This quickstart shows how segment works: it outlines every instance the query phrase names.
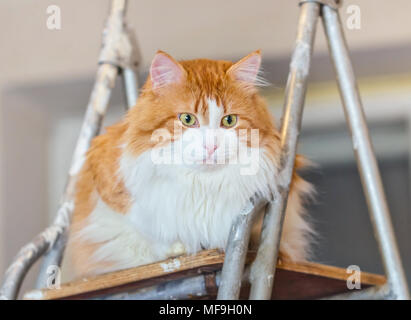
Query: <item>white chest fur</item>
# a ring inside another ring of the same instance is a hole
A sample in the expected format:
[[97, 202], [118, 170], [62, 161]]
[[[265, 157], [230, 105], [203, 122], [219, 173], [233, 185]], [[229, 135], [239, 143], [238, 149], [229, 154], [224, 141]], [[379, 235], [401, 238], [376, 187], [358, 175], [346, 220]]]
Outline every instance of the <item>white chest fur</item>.
[[90, 217], [89, 225], [81, 232], [82, 236], [94, 242], [103, 243], [94, 255], [94, 260], [114, 260], [116, 264], [112, 269], [119, 269], [152, 262], [172, 255], [176, 244], [182, 244], [186, 253], [193, 253], [203, 248], [225, 248], [233, 218], [240, 213], [251, 197], [258, 191], [268, 197], [275, 180], [275, 168], [268, 158], [262, 153], [259, 159], [259, 169], [255, 175], [241, 175], [239, 165], [230, 165], [214, 171], [198, 172], [179, 165], [159, 165], [152, 162], [148, 151], [137, 158], [124, 154], [120, 161], [120, 174], [132, 198], [132, 206], [126, 215], [116, 213], [100, 200]]
[[170, 244], [177, 241], [181, 242], [188, 252], [194, 252], [202, 248], [224, 248], [233, 219], [241, 210], [256, 191], [261, 191], [264, 195], [269, 195], [269, 186], [273, 184], [275, 175], [274, 167], [263, 154], [259, 160], [259, 169], [255, 175], [241, 175], [239, 165], [231, 165], [212, 171], [195, 171], [181, 165], [157, 165], [152, 162], [147, 152], [136, 159], [125, 154], [121, 160], [121, 174], [125, 181], [126, 186], [133, 198], [133, 204], [127, 216], [140, 232], [153, 240]]

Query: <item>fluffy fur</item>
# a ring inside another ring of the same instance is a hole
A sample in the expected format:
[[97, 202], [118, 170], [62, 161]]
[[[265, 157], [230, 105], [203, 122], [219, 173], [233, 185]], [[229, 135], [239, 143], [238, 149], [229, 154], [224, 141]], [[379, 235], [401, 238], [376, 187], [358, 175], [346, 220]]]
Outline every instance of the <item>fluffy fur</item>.
[[[258, 93], [256, 86], [262, 83], [258, 76], [261, 60], [260, 52], [256, 51], [236, 63], [203, 59], [178, 62], [164, 52], [158, 52], [152, 63], [149, 77], [141, 92], [137, 105], [128, 112], [124, 119], [94, 139], [79, 177], [76, 189], [75, 208], [70, 237], [70, 250], [77, 275], [91, 275], [148, 263], [185, 253], [193, 253], [206, 248], [217, 248], [224, 249], [232, 221], [256, 192], [269, 198], [276, 185], [279, 156], [279, 135], [265, 103]], [[311, 191], [310, 185], [294, 173], [279, 252], [283, 257], [295, 260], [305, 260], [309, 253], [309, 236], [312, 230], [303, 216], [302, 197]], [[197, 122], [191, 126], [185, 126], [178, 117], [185, 112], [195, 116]], [[235, 126], [228, 128], [222, 126], [222, 118], [227, 115], [236, 115], [237, 119]], [[247, 164], [238, 160], [239, 147], [243, 146], [249, 155]], [[253, 145], [251, 137], [251, 129], [257, 129], [258, 146]], [[249, 134], [245, 140], [240, 137], [241, 130]], [[301, 158], [297, 158], [296, 168], [302, 166]], [[257, 240], [259, 231], [257, 225], [254, 232]], [[191, 147], [194, 152], [184, 152]]]

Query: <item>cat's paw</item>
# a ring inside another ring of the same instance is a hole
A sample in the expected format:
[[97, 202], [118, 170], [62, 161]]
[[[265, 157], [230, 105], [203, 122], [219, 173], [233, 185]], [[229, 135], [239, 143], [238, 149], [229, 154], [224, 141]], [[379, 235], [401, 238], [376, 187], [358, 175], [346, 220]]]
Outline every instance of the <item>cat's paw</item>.
[[169, 252], [169, 256], [172, 257], [179, 256], [187, 252], [184, 246], [181, 242], [175, 242], [170, 248]]

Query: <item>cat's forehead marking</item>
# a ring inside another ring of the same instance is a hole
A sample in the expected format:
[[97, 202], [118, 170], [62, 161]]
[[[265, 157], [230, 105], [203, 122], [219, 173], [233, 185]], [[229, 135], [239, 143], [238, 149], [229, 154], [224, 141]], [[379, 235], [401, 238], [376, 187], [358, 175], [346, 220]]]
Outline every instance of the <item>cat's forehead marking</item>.
[[194, 113], [198, 113], [198, 112], [200, 108], [201, 103], [202, 103], [201, 99], [197, 99], [195, 100], [194, 109]]
[[216, 100], [212, 99], [208, 98], [210, 99], [207, 99], [208, 108], [209, 122], [208, 124], [210, 128], [219, 128], [221, 120], [222, 117], [224, 113], [224, 109], [223, 107], [218, 105]]

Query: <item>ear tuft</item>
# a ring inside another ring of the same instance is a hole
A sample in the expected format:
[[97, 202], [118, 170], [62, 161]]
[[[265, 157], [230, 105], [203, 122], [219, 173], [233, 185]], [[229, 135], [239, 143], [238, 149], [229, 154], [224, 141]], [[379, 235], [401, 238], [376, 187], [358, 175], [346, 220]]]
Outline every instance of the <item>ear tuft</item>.
[[264, 86], [269, 84], [259, 76], [261, 64], [261, 51], [257, 50], [248, 55], [237, 62], [230, 67], [227, 73], [234, 77], [235, 79], [248, 85], [259, 86]]
[[170, 84], [177, 83], [181, 81], [185, 72], [182, 66], [168, 54], [162, 51], [158, 51], [154, 57], [150, 69], [150, 76], [153, 86], [153, 90]]

